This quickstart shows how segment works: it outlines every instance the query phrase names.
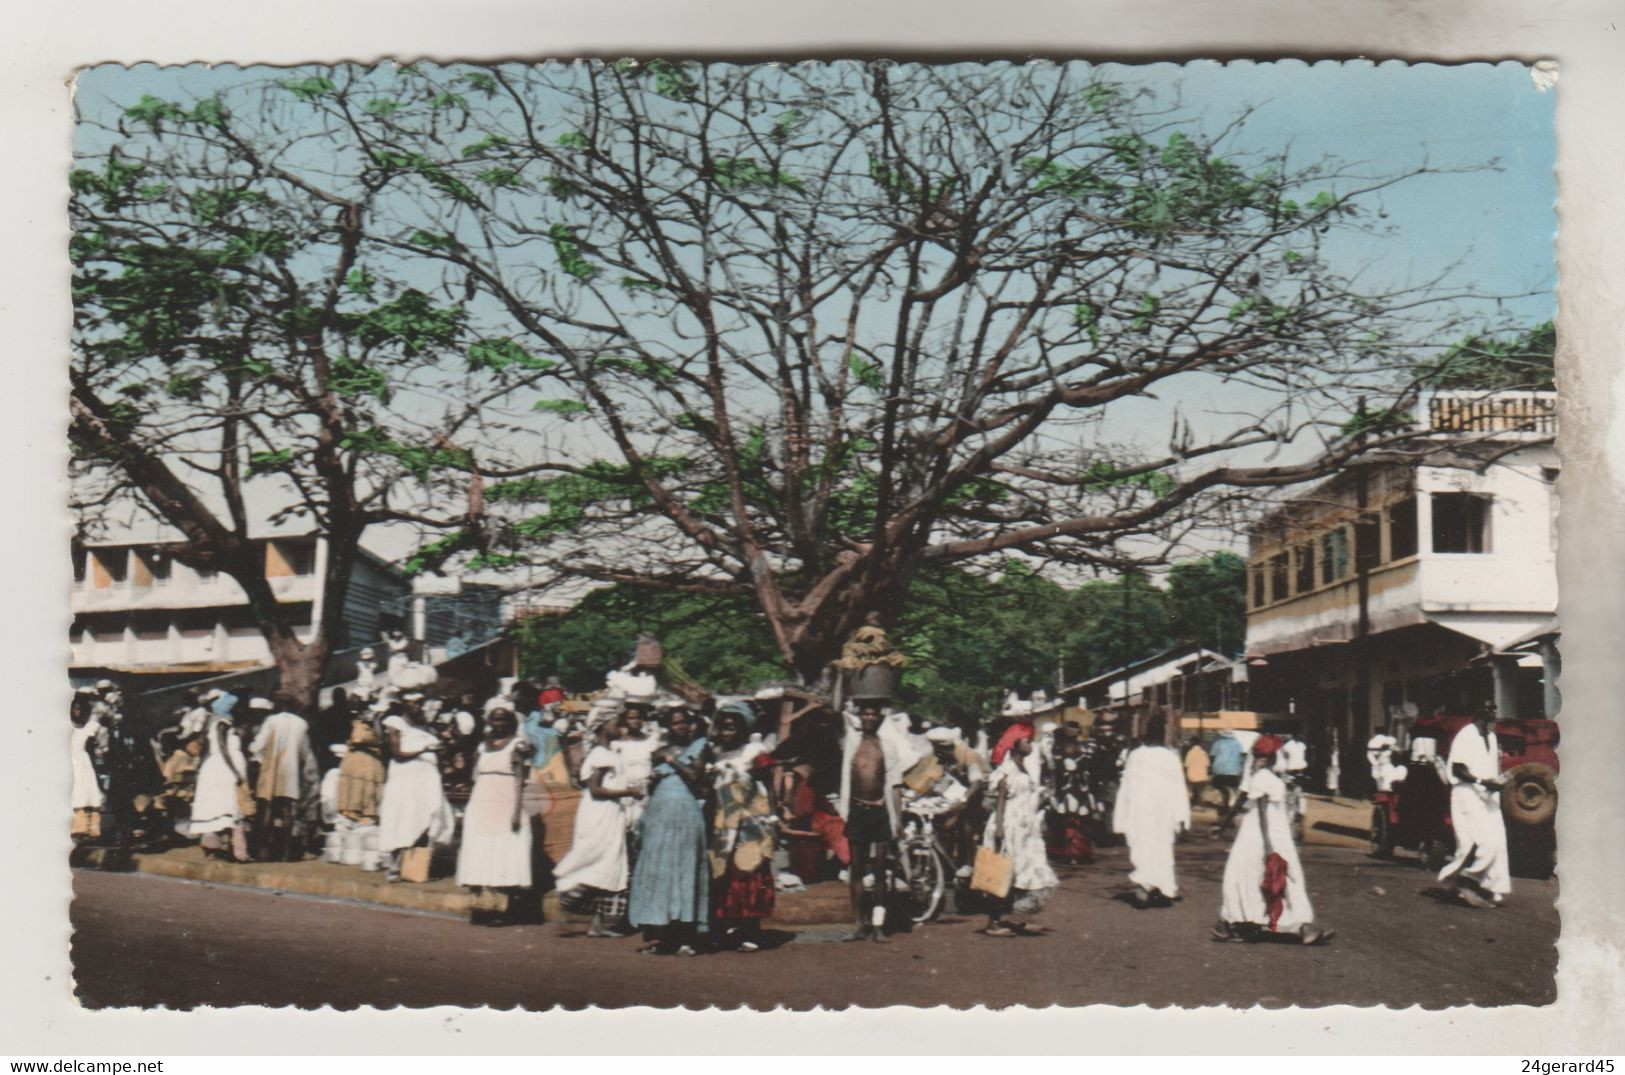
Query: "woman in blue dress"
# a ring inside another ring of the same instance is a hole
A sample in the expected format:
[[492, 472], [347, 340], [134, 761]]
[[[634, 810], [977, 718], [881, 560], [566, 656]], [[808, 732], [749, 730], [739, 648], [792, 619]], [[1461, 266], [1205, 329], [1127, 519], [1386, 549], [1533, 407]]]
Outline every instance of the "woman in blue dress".
[[628, 914], [629, 923], [654, 937], [654, 943], [643, 951], [659, 954], [694, 955], [696, 934], [707, 927], [710, 878], [707, 863], [707, 827], [696, 789], [706, 789], [702, 757], [707, 741], [697, 737], [698, 726], [691, 712], [677, 709], [670, 718], [665, 746], [654, 754], [653, 787], [640, 823], [640, 848], [631, 880]]

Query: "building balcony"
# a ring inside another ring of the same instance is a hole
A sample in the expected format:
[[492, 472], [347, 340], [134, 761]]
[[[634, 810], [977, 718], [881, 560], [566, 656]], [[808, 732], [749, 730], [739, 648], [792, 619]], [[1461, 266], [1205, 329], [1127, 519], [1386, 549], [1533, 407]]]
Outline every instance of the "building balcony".
[[1419, 401], [1416, 408], [1415, 421], [1418, 428], [1433, 433], [1470, 436], [1488, 436], [1496, 440], [1543, 440], [1552, 438], [1557, 432], [1557, 401], [1555, 392], [1526, 391], [1489, 393], [1465, 391], [1435, 393]]
[[[1368, 573], [1367, 620], [1372, 635], [1430, 621], [1491, 641], [1521, 625], [1554, 614], [1556, 605], [1555, 557], [1534, 559], [1499, 554], [1449, 554], [1429, 553], [1378, 566]], [[1347, 642], [1359, 634], [1359, 582], [1352, 576], [1248, 612], [1246, 646], [1249, 653], [1264, 654]]]
[[[70, 595], [70, 609], [73, 613], [200, 608], [219, 608], [247, 605], [247, 596], [237, 582], [227, 576], [218, 575], [206, 578], [193, 577], [151, 581], [139, 583], [128, 578], [98, 586], [92, 579], [75, 582]], [[289, 575], [266, 579], [273, 593], [280, 603], [311, 602], [317, 599], [321, 581], [314, 575]]]

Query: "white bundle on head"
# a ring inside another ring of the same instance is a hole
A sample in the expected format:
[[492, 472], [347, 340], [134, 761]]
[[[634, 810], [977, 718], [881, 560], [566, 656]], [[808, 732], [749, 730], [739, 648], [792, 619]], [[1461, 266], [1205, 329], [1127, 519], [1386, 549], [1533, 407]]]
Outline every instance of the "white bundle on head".
[[610, 672], [606, 678], [606, 686], [612, 694], [644, 702], [652, 701], [658, 693], [658, 685], [654, 676], [644, 673], [638, 673], [618, 670]]
[[1015, 717], [1030, 716], [1034, 710], [1030, 701], [1013, 698], [1007, 702], [1002, 711], [1002, 715], [1008, 717]]

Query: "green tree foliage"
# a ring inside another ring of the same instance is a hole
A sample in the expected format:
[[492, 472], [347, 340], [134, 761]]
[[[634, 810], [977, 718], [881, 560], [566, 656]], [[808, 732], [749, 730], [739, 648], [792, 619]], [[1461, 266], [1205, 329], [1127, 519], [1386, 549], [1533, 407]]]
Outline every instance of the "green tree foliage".
[[[1245, 488], [1313, 479], [1407, 431], [1341, 438], [1334, 419], [1302, 421], [1305, 398], [1324, 416], [1361, 395], [1402, 405], [1415, 380], [1388, 348], [1448, 329], [1453, 313], [1421, 291], [1358, 286], [1326, 253], [1332, 235], [1381, 229], [1367, 197], [1399, 180], [1234, 148], [1157, 100], [1074, 67], [833, 65], [770, 69], [663, 62], [495, 70], [493, 93], [467, 104], [479, 152], [467, 163], [437, 149], [429, 129], [389, 115], [390, 139], [455, 176], [502, 166], [511, 184], [482, 198], [474, 220], [449, 203], [429, 233], [455, 239], [422, 247], [462, 271], [517, 321], [515, 340], [561, 358], [603, 452], [649, 488], [647, 501], [604, 497], [583, 509], [570, 532], [515, 524], [516, 555], [555, 575], [753, 594], [785, 658], [810, 679], [868, 613], [901, 623], [912, 587], [931, 569], [1020, 552], [1039, 560], [1099, 562], [1131, 535], [1142, 548], [1169, 541]], [[1125, 398], [1148, 402], [1175, 379], [1212, 393], [1245, 389], [1252, 411], [1216, 428], [1165, 410], [1168, 450], [1101, 439], [1097, 419]], [[1321, 436], [1335, 447], [1292, 466], [1239, 467], [1234, 452]], [[643, 461], [658, 456], [684, 465], [659, 477]], [[1163, 627], [1124, 623], [1151, 638]]]
[[1194, 642], [1227, 656], [1240, 655], [1245, 643], [1245, 599], [1246, 565], [1242, 558], [1230, 552], [1219, 552], [1202, 559], [1175, 564], [1168, 573], [1167, 595], [1170, 633], [1178, 640]]
[[622, 585], [595, 589], [565, 615], [528, 618], [513, 629], [520, 648], [521, 671], [535, 678], [556, 674], [570, 690], [589, 691], [603, 687], [605, 673], [628, 662], [639, 632], [653, 632], [661, 639], [665, 655], [706, 684], [718, 690], [754, 689], [759, 684], [784, 679], [788, 673], [759, 608], [747, 595], [697, 596]]
[[[132, 439], [150, 454], [176, 446], [152, 422], [210, 403], [182, 440], [232, 428], [237, 446], [206, 461], [244, 452], [321, 527], [338, 533], [387, 514], [435, 530], [415, 564], [521, 564], [541, 582], [590, 580], [754, 600], [783, 660], [811, 680], [869, 614], [900, 624], [917, 579], [959, 563], [985, 572], [1006, 556], [1119, 568], [1128, 547], [1159, 563], [1183, 535], [1252, 488], [1313, 480], [1408, 433], [1340, 437], [1335, 415], [1407, 405], [1420, 385], [1408, 349], [1483, 322], [1467, 290], [1370, 284], [1398, 277], [1333, 257], [1338, 234], [1381, 235], [1371, 198], [1404, 178], [1237, 145], [1247, 122], [1211, 123], [1150, 92], [1110, 84], [1084, 65], [715, 65], [658, 63], [300, 68], [195, 101], [140, 100], [98, 120], [73, 176], [81, 391], [98, 399], [98, 430], [76, 430], [81, 461], [112, 475]], [[1129, 582], [1121, 632], [1151, 639], [1160, 628]], [[505, 487], [487, 519], [476, 487], [461, 496], [470, 469]], [[1171, 402], [1221, 396], [1243, 399], [1192, 421]], [[1110, 437], [1108, 417], [1131, 402], [1140, 416], [1131, 435]], [[1242, 452], [1268, 448], [1297, 462], [1254, 465]], [[332, 492], [348, 472], [368, 481], [364, 493]]]
[[[311, 700], [332, 644], [361, 535], [373, 524], [394, 522], [457, 533], [442, 549], [445, 556], [475, 544], [477, 503], [465, 503], [477, 449], [491, 448], [484, 402], [547, 376], [552, 367], [509, 338], [489, 336], [469, 308], [464, 280], [451, 287], [441, 264], [401, 248], [414, 198], [468, 203], [471, 189], [435, 159], [359, 135], [326, 106], [351, 102], [357, 71], [261, 81], [243, 92], [180, 104], [148, 95], [119, 113], [82, 116], [71, 191], [75, 358], [71, 369], [75, 498], [82, 528], [90, 532], [132, 504], [184, 534], [177, 559], [221, 570], [245, 588], [290, 692]], [[261, 553], [251, 540], [268, 526], [305, 526], [329, 538], [323, 619], [309, 642], [299, 637], [264, 582]], [[443, 107], [433, 89], [399, 74], [400, 92], [365, 109], [375, 123], [406, 122]]]
[[[1069, 684], [1153, 655], [1185, 639], [1229, 653], [1237, 652], [1244, 627], [1239, 557], [1224, 553], [1173, 566], [1166, 589], [1139, 573], [1066, 588], [1038, 574], [1024, 561], [1012, 560], [991, 578], [949, 566], [922, 571], [894, 632], [910, 660], [903, 673], [900, 701], [918, 712], [954, 721], [987, 718], [1009, 690], [1055, 689], [1058, 673]], [[746, 595], [696, 596], [621, 585], [595, 590], [566, 615], [527, 620], [516, 628], [524, 674], [535, 677], [557, 674], [570, 689], [589, 690], [601, 687], [605, 672], [626, 662], [640, 630], [660, 636], [665, 650], [687, 673], [720, 690], [746, 690], [795, 675], [777, 650], [766, 618]], [[1205, 635], [1185, 624], [1205, 625]]]
[[1421, 366], [1422, 377], [1429, 386], [1440, 389], [1470, 391], [1495, 391], [1522, 389], [1551, 391], [1554, 387], [1556, 332], [1554, 322], [1549, 321], [1514, 333], [1475, 333], [1454, 344], [1443, 355]]

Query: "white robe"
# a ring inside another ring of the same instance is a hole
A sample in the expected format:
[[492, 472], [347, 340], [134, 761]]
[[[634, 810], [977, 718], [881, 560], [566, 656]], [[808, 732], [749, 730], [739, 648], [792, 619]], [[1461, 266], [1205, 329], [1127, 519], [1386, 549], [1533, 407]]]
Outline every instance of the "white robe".
[[[390, 852], [411, 847], [426, 833], [431, 844], [448, 844], [455, 834], [455, 816], [444, 795], [437, 755], [431, 751], [405, 761], [390, 760], [380, 805], [379, 847]], [[385, 719], [384, 728], [400, 732], [400, 746], [403, 752], [417, 751], [437, 744], [438, 738], [429, 730], [413, 725], [403, 717], [396, 715]]]
[[1457, 765], [1464, 765], [1474, 778], [1491, 779], [1499, 776], [1499, 752], [1497, 739], [1493, 731], [1481, 736], [1473, 724], [1468, 724], [1458, 731], [1451, 742], [1447, 764], [1451, 774], [1451, 817], [1456, 839], [1456, 854], [1438, 875], [1441, 882], [1459, 877], [1472, 881], [1493, 895], [1506, 897], [1511, 891], [1511, 885], [1505, 824], [1501, 809], [1499, 791], [1456, 780], [1454, 770]]
[[1113, 831], [1127, 838], [1132, 868], [1130, 879], [1136, 885], [1173, 897], [1178, 895], [1174, 855], [1175, 835], [1190, 826], [1188, 790], [1182, 765], [1177, 752], [1165, 746], [1143, 745], [1130, 752], [1117, 794], [1113, 815]]
[[[205, 745], [194, 794], [191, 816], [186, 828], [187, 835], [198, 836], [229, 830], [241, 819], [237, 793], [239, 775], [246, 778], [247, 762], [234, 726], [228, 716], [214, 715], [205, 729]], [[225, 742], [224, 752], [221, 748], [222, 729]]]
[[[588, 790], [584, 790], [576, 815], [571, 849], [555, 868], [555, 886], [560, 893], [584, 887], [610, 892], [623, 892], [629, 885], [626, 827], [620, 799], [598, 799]], [[596, 772], [608, 769], [601, 786], [607, 790], [625, 790], [620, 756], [607, 746], [594, 746], [583, 760], [579, 778], [587, 786]]]
[[1283, 909], [1276, 928], [1280, 932], [1294, 932], [1313, 922], [1313, 909], [1308, 896], [1301, 865], [1292, 837], [1292, 830], [1286, 800], [1287, 789], [1280, 777], [1266, 768], [1253, 771], [1247, 783], [1248, 802], [1227, 859], [1221, 887], [1220, 919], [1227, 923], [1251, 923], [1267, 927], [1269, 919], [1266, 900], [1262, 890], [1266, 853], [1260, 819], [1261, 808], [1267, 803], [1270, 849], [1285, 858], [1288, 870]]
[[71, 782], [70, 805], [72, 809], [100, 809], [105, 799], [97, 779], [90, 749], [101, 729], [99, 721], [93, 717], [84, 724], [73, 728], [70, 736]]

